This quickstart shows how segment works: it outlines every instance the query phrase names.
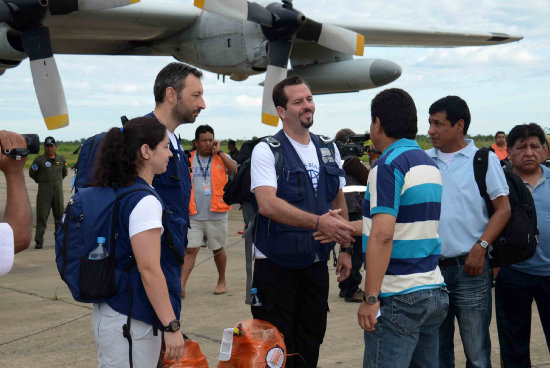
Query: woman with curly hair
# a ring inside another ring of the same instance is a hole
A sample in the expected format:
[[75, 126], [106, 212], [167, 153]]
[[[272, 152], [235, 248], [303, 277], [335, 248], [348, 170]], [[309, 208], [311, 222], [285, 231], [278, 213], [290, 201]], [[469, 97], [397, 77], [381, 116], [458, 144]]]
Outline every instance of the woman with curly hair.
[[126, 289], [103, 303], [95, 304], [92, 319], [95, 337], [98, 347], [99, 367], [155, 367], [159, 359], [162, 337], [158, 330], [163, 330], [167, 359], [177, 359], [183, 354], [184, 340], [179, 328], [178, 313], [174, 307], [178, 294], [170, 291], [170, 276], [181, 266], [170, 258], [172, 254], [170, 250], [161, 249], [161, 237], [164, 230], [163, 207], [152, 186], [154, 176], [165, 172], [171, 153], [166, 128], [155, 119], [148, 117], [140, 117], [129, 121], [123, 128], [113, 128], [107, 132], [102, 142], [96, 162], [93, 186], [113, 187], [118, 194], [131, 191], [118, 201], [117, 238], [115, 252], [117, 280], [126, 285]]

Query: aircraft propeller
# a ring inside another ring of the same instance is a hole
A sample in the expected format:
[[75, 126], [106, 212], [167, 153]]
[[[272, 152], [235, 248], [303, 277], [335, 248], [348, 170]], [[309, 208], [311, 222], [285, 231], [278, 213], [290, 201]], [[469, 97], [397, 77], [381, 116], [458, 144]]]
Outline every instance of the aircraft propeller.
[[271, 97], [273, 87], [287, 76], [287, 66], [294, 38], [314, 42], [324, 47], [343, 53], [362, 56], [364, 49], [364, 38], [361, 34], [336, 26], [320, 23], [308, 18], [293, 7], [292, 0], [282, 0], [282, 3], [273, 3], [264, 7], [256, 3], [245, 0], [194, 0], [194, 6], [216, 14], [242, 20], [248, 20], [260, 24], [265, 35], [269, 42], [268, 50], [269, 64], [265, 76], [262, 106], [262, 122], [268, 125], [277, 126], [279, 118]]
[[0, 0], [0, 23], [5, 22], [20, 33], [20, 39], [15, 41], [20, 44], [15, 45], [28, 55], [36, 94], [42, 114], [48, 129], [60, 128], [68, 125], [69, 119], [65, 97], [61, 80], [52, 51], [49, 29], [41, 24], [49, 9], [52, 16], [66, 14], [81, 10], [96, 10], [114, 8], [139, 2], [139, 0]]

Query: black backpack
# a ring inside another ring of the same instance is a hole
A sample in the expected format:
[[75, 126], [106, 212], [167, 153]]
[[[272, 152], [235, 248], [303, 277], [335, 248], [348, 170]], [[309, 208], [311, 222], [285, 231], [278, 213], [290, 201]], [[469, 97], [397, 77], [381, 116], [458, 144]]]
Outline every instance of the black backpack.
[[[500, 267], [520, 262], [529, 258], [535, 253], [538, 242], [539, 231], [537, 225], [537, 218], [535, 206], [531, 193], [520, 177], [507, 168], [503, 168], [505, 176], [509, 189], [509, 193], [508, 197], [510, 204], [511, 212], [511, 216], [507, 224], [497, 239], [493, 242], [490, 254], [490, 262], [492, 267]], [[486, 183], [485, 179], [488, 167], [489, 154], [490, 148], [484, 147], [476, 152], [474, 159], [474, 174], [479, 190], [480, 194], [484, 199], [486, 204], [489, 217], [495, 212], [491, 201], [487, 193]]]
[[227, 205], [240, 204], [254, 200], [254, 194], [250, 191], [251, 181], [251, 175], [250, 171], [252, 151], [259, 142], [264, 141], [269, 145], [275, 157], [276, 167], [277, 172], [281, 171], [283, 164], [283, 157], [280, 151], [280, 143], [271, 136], [268, 136], [245, 141], [242, 145], [238, 156], [236, 160], [238, 164], [237, 171], [229, 179], [224, 188], [223, 200]]

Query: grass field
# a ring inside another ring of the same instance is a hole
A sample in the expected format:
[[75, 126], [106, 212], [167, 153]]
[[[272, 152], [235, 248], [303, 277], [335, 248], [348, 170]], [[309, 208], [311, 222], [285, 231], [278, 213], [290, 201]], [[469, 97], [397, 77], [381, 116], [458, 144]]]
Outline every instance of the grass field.
[[[78, 158], [78, 154], [73, 154], [80, 144], [80, 142], [58, 142], [57, 154], [64, 156], [68, 163], [68, 167], [73, 167]], [[489, 146], [493, 144], [494, 141], [492, 136], [474, 136], [473, 139], [477, 147]], [[417, 141], [422, 149], [428, 149], [432, 147], [431, 142], [428, 136], [417, 136]], [[37, 155], [29, 155], [25, 167], [28, 169]], [[191, 141], [182, 140], [183, 149], [191, 149]], [[227, 140], [221, 140], [222, 148], [225, 152], [230, 152], [227, 148]], [[236, 140], [237, 147], [239, 148], [243, 142], [243, 140]], [[39, 154], [44, 154], [44, 148], [42, 144]], [[365, 161], [369, 159], [365, 154], [361, 159]]]

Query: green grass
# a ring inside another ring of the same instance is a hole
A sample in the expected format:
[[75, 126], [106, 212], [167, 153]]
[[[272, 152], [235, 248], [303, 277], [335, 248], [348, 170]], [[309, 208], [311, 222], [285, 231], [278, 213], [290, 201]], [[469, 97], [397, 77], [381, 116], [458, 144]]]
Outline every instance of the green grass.
[[[74, 142], [58, 142], [57, 154], [64, 156], [67, 161], [69, 168], [73, 167], [78, 158], [78, 154], [72, 154], [80, 144], [79, 140]], [[474, 139], [474, 142], [477, 147], [489, 146], [493, 144], [494, 140], [493, 136], [479, 136], [469, 137]], [[428, 149], [432, 147], [431, 141], [428, 136], [422, 136], [417, 136], [417, 141], [422, 149]], [[37, 155], [29, 155], [25, 167], [28, 169]], [[191, 149], [191, 141], [186, 140], [182, 140], [182, 146], [186, 149]], [[222, 148], [225, 152], [229, 152], [227, 145], [227, 140], [221, 140]], [[239, 149], [244, 141], [245, 140], [236, 140], [236, 145]], [[368, 155], [361, 156], [361, 161], [368, 161]], [[42, 144], [39, 155], [44, 153], [44, 147]]]

